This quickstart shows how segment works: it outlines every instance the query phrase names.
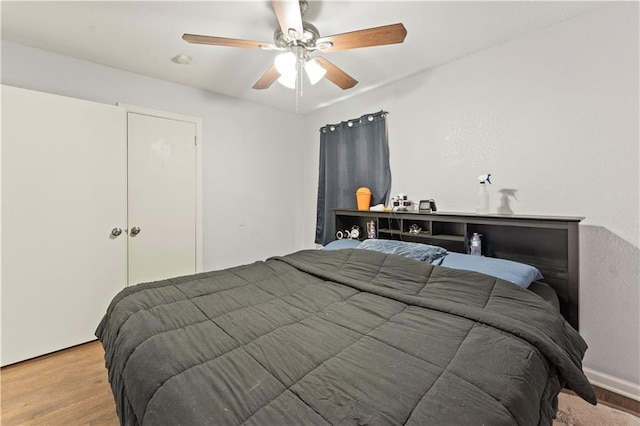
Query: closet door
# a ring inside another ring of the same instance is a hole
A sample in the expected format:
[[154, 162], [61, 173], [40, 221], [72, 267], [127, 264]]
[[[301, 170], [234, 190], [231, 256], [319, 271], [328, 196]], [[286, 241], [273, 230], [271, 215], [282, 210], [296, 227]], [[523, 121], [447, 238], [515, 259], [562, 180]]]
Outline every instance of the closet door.
[[[119, 107], [10, 87], [2, 87], [2, 366], [95, 339], [94, 332], [114, 295], [126, 285], [126, 133], [125, 112]], [[117, 228], [124, 231], [117, 237]]]
[[196, 273], [196, 125], [192, 122], [128, 112], [128, 195], [129, 285]]

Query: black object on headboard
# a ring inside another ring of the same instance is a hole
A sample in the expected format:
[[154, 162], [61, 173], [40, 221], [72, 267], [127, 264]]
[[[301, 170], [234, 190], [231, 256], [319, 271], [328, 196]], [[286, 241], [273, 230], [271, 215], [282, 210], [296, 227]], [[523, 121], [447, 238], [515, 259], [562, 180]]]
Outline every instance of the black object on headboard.
[[[378, 238], [419, 242], [440, 246], [454, 252], [468, 253], [469, 239], [473, 233], [482, 234], [482, 254], [486, 256], [507, 259], [531, 265], [539, 269], [544, 277], [544, 281], [556, 291], [560, 302], [561, 313], [574, 328], [578, 331], [579, 321], [578, 301], [579, 295], [579, 223], [584, 217], [574, 217], [488, 214], [484, 215], [461, 213], [421, 213], [417, 211], [399, 212], [384, 212], [349, 210], [334, 210], [335, 230], [351, 229], [355, 224], [366, 230], [366, 222], [375, 221]], [[413, 225], [422, 230], [418, 233], [410, 231]]]

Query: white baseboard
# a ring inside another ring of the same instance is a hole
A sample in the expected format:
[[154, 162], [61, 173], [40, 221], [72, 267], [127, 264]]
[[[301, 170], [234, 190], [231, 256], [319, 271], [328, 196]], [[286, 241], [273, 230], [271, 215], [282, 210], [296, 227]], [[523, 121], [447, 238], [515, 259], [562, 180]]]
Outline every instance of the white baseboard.
[[592, 384], [599, 387], [640, 402], [640, 384], [633, 383], [610, 375], [587, 368], [583, 368], [584, 373]]

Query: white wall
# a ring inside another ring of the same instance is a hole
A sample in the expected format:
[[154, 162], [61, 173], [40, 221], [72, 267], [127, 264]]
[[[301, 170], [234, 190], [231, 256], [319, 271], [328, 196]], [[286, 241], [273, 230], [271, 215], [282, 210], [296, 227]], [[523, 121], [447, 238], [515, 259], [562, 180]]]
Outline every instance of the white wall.
[[581, 332], [590, 346], [584, 363], [598, 382], [640, 398], [640, 353], [639, 144], [638, 2], [609, 6], [381, 88], [306, 116], [307, 139], [316, 141], [307, 146], [306, 209], [305, 242], [312, 243], [315, 220], [319, 127], [383, 109], [389, 111], [389, 135], [393, 182], [392, 195], [404, 191], [414, 200], [433, 197], [441, 211], [475, 212], [478, 174], [492, 172], [491, 211], [497, 212], [500, 188], [517, 189], [517, 199], [509, 202], [514, 213], [525, 214], [585, 216], [580, 229], [581, 268], [580, 321]]
[[2, 84], [111, 104], [123, 103], [203, 118], [204, 254], [204, 270], [221, 268], [262, 259], [272, 255], [289, 253], [300, 247], [299, 235], [289, 230], [299, 228], [300, 210], [297, 203], [284, 204], [281, 200], [298, 199], [301, 186], [297, 180], [300, 174], [299, 147], [300, 121], [296, 115], [124, 71], [10, 42], [2, 41]]

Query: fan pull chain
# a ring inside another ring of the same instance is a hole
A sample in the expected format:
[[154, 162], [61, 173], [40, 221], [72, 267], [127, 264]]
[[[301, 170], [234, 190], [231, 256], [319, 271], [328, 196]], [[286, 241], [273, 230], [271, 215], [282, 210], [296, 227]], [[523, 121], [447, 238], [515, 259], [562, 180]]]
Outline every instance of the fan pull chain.
[[299, 59], [298, 64], [298, 71], [297, 73], [299, 86], [300, 88], [300, 97], [304, 97], [304, 86], [303, 65], [303, 61]]
[[299, 111], [299, 99], [300, 97], [298, 91], [299, 93], [299, 89], [297, 86], [295, 93], [296, 91], [296, 115]]
[[303, 69], [302, 64], [302, 60], [299, 56], [296, 62], [296, 66], [297, 70], [296, 75], [296, 115], [299, 111], [299, 107], [300, 99], [303, 95], [303, 78], [302, 73]]

